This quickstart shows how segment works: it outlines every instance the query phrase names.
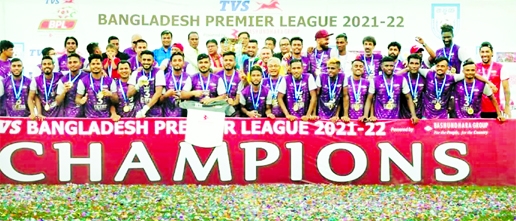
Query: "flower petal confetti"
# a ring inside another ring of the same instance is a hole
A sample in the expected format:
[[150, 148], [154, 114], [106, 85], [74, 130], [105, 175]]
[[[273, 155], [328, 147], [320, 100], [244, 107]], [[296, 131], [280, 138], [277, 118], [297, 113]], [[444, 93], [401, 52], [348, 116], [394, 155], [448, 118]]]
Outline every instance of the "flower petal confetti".
[[398, 186], [366, 185], [362, 186], [340, 185], [249, 185], [206, 186], [186, 185], [165, 186], [157, 185], [134, 185], [130, 186], [112, 185], [69, 185], [0, 185], [0, 220], [162, 220], [327, 220], [331, 221], [342, 220], [500, 220], [516, 220], [516, 187], [439, 186], [402, 185]]

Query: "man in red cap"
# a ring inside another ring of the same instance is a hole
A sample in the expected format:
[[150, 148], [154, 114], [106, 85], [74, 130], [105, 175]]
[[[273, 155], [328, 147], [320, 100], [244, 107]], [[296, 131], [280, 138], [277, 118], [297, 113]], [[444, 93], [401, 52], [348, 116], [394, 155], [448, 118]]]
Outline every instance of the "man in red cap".
[[[436, 58], [436, 55], [434, 50], [427, 45], [421, 37], [416, 37], [416, 41], [424, 47], [421, 47], [417, 45], [412, 46], [412, 47], [410, 50], [410, 54], [418, 54], [420, 57], [421, 55], [422, 61], [421, 68], [424, 69], [429, 69], [431, 66], [431, 61]], [[425, 48], [429, 56], [427, 59], [423, 59], [423, 53], [421, 52], [425, 51]]]
[[319, 30], [315, 35], [315, 39], [317, 43], [317, 46], [310, 56], [311, 66], [308, 71], [315, 76], [314, 77], [322, 74], [327, 72], [326, 64], [329, 59], [333, 57], [337, 57], [337, 53], [331, 53], [331, 48], [328, 47], [329, 43], [329, 36], [334, 35], [329, 33], [325, 30]]

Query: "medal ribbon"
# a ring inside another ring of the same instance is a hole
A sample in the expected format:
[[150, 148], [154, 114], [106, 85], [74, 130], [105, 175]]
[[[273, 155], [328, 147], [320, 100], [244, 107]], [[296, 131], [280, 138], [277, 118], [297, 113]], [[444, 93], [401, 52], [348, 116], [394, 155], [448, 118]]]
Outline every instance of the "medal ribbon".
[[208, 91], [209, 84], [210, 82], [211, 74], [209, 74], [207, 81], [207, 82], [205, 85], [201, 74], [199, 74], [200, 81], [201, 85], [203, 91]]
[[339, 77], [337, 74], [336, 79], [336, 80], [332, 89], [330, 78], [329, 74], [327, 78], [328, 80], [329, 94], [330, 100], [333, 100], [335, 98], [337, 85], [339, 78]]
[[76, 80], [81, 76], [82, 72], [82, 70], [80, 70], [78, 74], [72, 79], [71, 75], [72, 75], [71, 71], [70, 74], [68, 76], [69, 82], [75, 83]]
[[440, 102], [442, 93], [443, 92], [446, 81], [447, 75], [446, 77], [446, 73], [442, 84], [440, 90], [438, 88], [438, 84], [436, 76], [434, 79], [435, 88], [436, 92], [436, 96], [437, 100], [439, 100]]
[[48, 92], [47, 90], [46, 79], [44, 75], [43, 78], [44, 88], [45, 102], [48, 103], [49, 97], [51, 93], [53, 88], [52, 89], [53, 82], [54, 84], [54, 79], [55, 75], [53, 72], [52, 75], [53, 75], [50, 83], [50, 87], [48, 88]]
[[298, 87], [294, 78], [292, 74], [292, 79], [294, 86], [295, 92], [294, 96], [295, 96], [296, 101], [300, 101], [301, 86], [302, 84], [302, 77], [301, 75], [301, 80], [299, 84], [299, 87]]
[[467, 87], [465, 79], [464, 81], [463, 81], [465, 93], [467, 100], [468, 104], [471, 105], [472, 105], [472, 101], [474, 92], [475, 84], [476, 80], [474, 79], [473, 78], [473, 83], [471, 89], [471, 90], [469, 93]]
[[361, 77], [359, 83], [358, 88], [355, 88], [354, 78], [353, 80], [351, 76], [350, 79], [352, 87], [355, 100], [355, 102], [359, 102], [360, 100], [360, 91], [362, 83], [362, 79]]
[[391, 76], [390, 88], [389, 85], [387, 83], [385, 76], [386, 75], [381, 75], [383, 76], [383, 80], [385, 85], [387, 94], [389, 98], [389, 100], [392, 100], [393, 98], [393, 92], [394, 94], [393, 88], [393, 84], [394, 76]]
[[448, 54], [447, 56], [446, 49], [447, 48], [443, 48], [443, 52], [444, 58], [445, 56], [448, 60], [449, 64], [450, 67], [451, 65], [451, 55], [453, 51], [454, 45], [453, 43], [452, 46], [451, 46]]
[[492, 61], [488, 70], [487, 75], [483, 66], [482, 68], [483, 76], [487, 78], [485, 79], [489, 80], [490, 77], [493, 64], [493, 63]]
[[123, 87], [122, 84], [122, 80], [120, 79], [118, 80], [119, 86], [122, 92], [122, 96], [124, 100], [124, 101], [127, 105], [129, 102], [128, 98], [127, 97], [126, 92]]
[[368, 75], [372, 75], [374, 71], [374, 55], [371, 56], [371, 60], [368, 65], [367, 63], [367, 59], [365, 55], [363, 55], [363, 59], [365, 64], [366, 64], [366, 73], [367, 71]]
[[319, 69], [321, 68], [325, 52], [324, 54], [324, 50], [322, 51], [320, 59], [317, 59], [317, 55], [318, 51], [316, 48], [314, 51], [315, 55], [314, 56], [316, 57], [314, 57], [316, 60], [316, 65], [317, 67], [315, 68]]
[[11, 75], [11, 82], [13, 86], [13, 90], [15, 98], [16, 101], [20, 99], [23, 86], [25, 76], [21, 76], [21, 79], [20, 84], [18, 89], [17, 89], [15, 84], [13, 75]]
[[420, 77], [419, 73], [418, 72], [417, 77], [415, 85], [412, 85], [411, 77], [410, 76], [410, 72], [408, 75], [409, 84], [409, 88], [411, 92], [413, 100], [414, 99], [417, 97], [418, 84]]
[[182, 72], [179, 80], [179, 81], [180, 82], [176, 81], [176, 76], [172, 73], [171, 73], [173, 80], [175, 90], [178, 91], [182, 90], [181, 86], [183, 81], [183, 74]]
[[259, 106], [260, 101], [260, 97], [262, 89], [262, 85], [261, 84], [256, 98], [255, 100], [254, 95], [254, 91], [253, 91], [251, 86], [250, 88], [251, 94], [251, 98], [254, 109], [255, 110], [257, 111]]
[[223, 79], [226, 91], [227, 96], [231, 95], [230, 94], [233, 81], [235, 75], [235, 71], [233, 69], [233, 72], [231, 76], [230, 81], [228, 82], [226, 77], [227, 77], [224, 73]]
[[92, 75], [91, 73], [89, 77], [90, 79], [90, 86], [93, 91], [96, 95], [101, 92], [103, 85], [104, 80], [104, 76], [102, 76], [100, 82], [99, 89], [97, 92], [94, 87], [94, 82], [93, 80]]
[[[153, 73], [153, 69], [152, 67], [149, 73], [149, 74], [148, 78], [149, 84], [152, 79], [153, 81], [152, 71]], [[146, 76], [145, 72], [146, 71], [142, 70], [142, 75], [145, 76]]]
[[284, 77], [279, 76], [275, 86], [274, 83], [273, 85], [272, 78], [269, 78], [269, 83], [272, 94], [273, 92], [272, 98], [275, 99], [276, 99], [278, 91], [278, 86], [283, 78]]

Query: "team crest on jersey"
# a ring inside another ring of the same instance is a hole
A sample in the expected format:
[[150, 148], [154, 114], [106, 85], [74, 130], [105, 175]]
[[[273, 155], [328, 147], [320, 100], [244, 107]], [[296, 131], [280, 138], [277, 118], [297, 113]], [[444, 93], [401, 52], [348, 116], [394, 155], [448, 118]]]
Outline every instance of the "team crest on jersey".
[[435, 36], [440, 39], [441, 37], [441, 29], [440, 29], [443, 24], [448, 24], [454, 27], [454, 33], [458, 33], [457, 32], [460, 26], [460, 4], [432, 4], [431, 9], [432, 10], [431, 15], [431, 23], [432, 30]]

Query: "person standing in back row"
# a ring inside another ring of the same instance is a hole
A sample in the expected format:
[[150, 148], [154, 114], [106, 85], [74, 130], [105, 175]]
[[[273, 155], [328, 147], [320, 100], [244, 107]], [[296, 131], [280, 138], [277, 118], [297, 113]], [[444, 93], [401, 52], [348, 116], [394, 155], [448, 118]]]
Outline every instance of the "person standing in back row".
[[[482, 62], [476, 64], [477, 75], [478, 73], [491, 82], [500, 90], [503, 85], [504, 97], [505, 98], [503, 111], [504, 111], [508, 118], [511, 118], [511, 114], [510, 105], [511, 98], [509, 80], [510, 73], [505, 69], [504, 70], [502, 64], [492, 60], [493, 54], [493, 46], [488, 42], [483, 42], [480, 47], [480, 54]], [[482, 111], [480, 115], [483, 118], [497, 118], [498, 114], [496, 108], [491, 100], [488, 96], [483, 96], [482, 101]], [[493, 95], [499, 105], [500, 103], [500, 92], [498, 91]]]

